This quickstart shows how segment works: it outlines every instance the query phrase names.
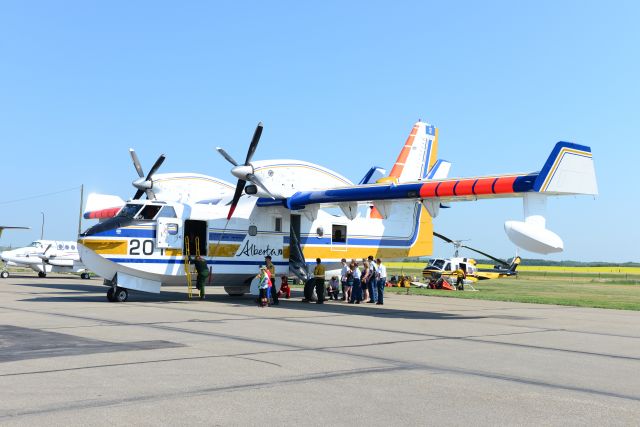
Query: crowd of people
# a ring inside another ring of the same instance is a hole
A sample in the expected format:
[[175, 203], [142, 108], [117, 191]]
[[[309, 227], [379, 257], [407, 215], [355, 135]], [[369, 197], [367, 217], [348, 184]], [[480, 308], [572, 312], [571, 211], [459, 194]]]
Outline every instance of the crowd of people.
[[311, 302], [313, 298], [313, 291], [315, 287], [318, 305], [328, 300], [343, 301], [353, 304], [368, 303], [380, 305], [384, 305], [384, 289], [386, 285], [387, 277], [386, 267], [379, 258], [374, 260], [373, 255], [359, 262], [353, 258], [349, 263], [345, 258], [341, 260], [342, 266], [340, 276], [333, 276], [326, 287], [328, 299], [325, 299], [325, 269], [320, 259], [316, 259], [316, 265], [313, 279], [308, 281], [304, 290], [304, 302]]

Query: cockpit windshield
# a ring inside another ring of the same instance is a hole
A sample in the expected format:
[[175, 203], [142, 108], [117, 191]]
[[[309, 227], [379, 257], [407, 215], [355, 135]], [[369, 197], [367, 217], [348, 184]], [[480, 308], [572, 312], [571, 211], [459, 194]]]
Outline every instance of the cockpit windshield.
[[120, 211], [117, 215], [117, 217], [128, 218], [134, 218], [135, 214], [139, 211], [142, 206], [143, 205], [135, 204], [126, 204]]
[[160, 210], [162, 206], [158, 205], [146, 205], [135, 218], [137, 219], [152, 220]]
[[443, 268], [445, 261], [442, 259], [435, 259], [434, 261], [433, 259], [432, 266], [441, 269]]
[[29, 247], [40, 248], [42, 247], [42, 244], [39, 242], [37, 241], [32, 242], [29, 246]]

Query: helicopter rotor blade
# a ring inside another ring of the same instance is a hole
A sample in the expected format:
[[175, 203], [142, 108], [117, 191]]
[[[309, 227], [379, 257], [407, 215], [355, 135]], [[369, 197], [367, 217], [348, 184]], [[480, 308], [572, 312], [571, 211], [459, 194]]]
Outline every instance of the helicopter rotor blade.
[[465, 245], [461, 245], [461, 247], [463, 247], [472, 251], [476, 252], [485, 256], [491, 259], [508, 268], [510, 264], [509, 263], [505, 261], [488, 254], [485, 252], [476, 249]]

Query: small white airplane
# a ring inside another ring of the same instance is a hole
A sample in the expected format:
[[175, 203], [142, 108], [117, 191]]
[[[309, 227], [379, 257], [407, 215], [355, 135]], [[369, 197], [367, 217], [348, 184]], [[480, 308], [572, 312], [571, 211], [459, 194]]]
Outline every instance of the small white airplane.
[[4, 251], [0, 254], [0, 258], [4, 261], [5, 269], [0, 272], [0, 277], [5, 278], [10, 277], [6, 266], [22, 266], [30, 268], [38, 273], [41, 278], [46, 277], [47, 273], [56, 272], [79, 272], [82, 279], [89, 279], [90, 276], [87, 269], [81, 261], [76, 242], [70, 241], [36, 240], [28, 246], [11, 250]]
[[[155, 174], [164, 160], [162, 154], [145, 177], [135, 152], [130, 150], [134, 165], [140, 178], [132, 183], [138, 192], [127, 203], [114, 196], [94, 196], [89, 198], [84, 216], [101, 220], [78, 237], [80, 255], [86, 266], [104, 278], [109, 288], [107, 298], [111, 301], [126, 301], [129, 290], [159, 293], [162, 285], [185, 283], [185, 250], [188, 243], [192, 255], [198, 250], [213, 268], [213, 285], [222, 285], [230, 296], [246, 293], [266, 254], [271, 256], [278, 275], [293, 273], [303, 277], [307, 264], [320, 257], [329, 269], [339, 267], [340, 258], [359, 259], [372, 255], [387, 260], [431, 255], [433, 236], [432, 218], [438, 215], [441, 206], [453, 202], [492, 198], [519, 197], [524, 200], [524, 221], [507, 221], [504, 228], [508, 236], [517, 246], [533, 252], [546, 253], [562, 251], [564, 242], [545, 226], [544, 209], [547, 196], [574, 194], [597, 195], [597, 185], [590, 147], [559, 141], [540, 172], [447, 179], [450, 163], [437, 159], [438, 129], [420, 121], [414, 126], [389, 174], [374, 165], [357, 185], [328, 168], [298, 160], [274, 160], [252, 161], [263, 127], [259, 123], [242, 165], [219, 147], [218, 152], [233, 165], [231, 172], [238, 180], [236, 185], [209, 176], [191, 173]], [[148, 200], [139, 200], [144, 193]]]

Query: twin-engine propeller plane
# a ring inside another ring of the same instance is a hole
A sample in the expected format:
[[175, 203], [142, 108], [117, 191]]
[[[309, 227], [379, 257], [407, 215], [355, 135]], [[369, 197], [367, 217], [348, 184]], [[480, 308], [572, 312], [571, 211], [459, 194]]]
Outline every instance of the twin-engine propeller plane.
[[[432, 259], [423, 270], [423, 277], [428, 280], [437, 279], [443, 276], [447, 277], [451, 277], [455, 275], [455, 271], [459, 268], [466, 272], [468, 282], [475, 282], [479, 280], [496, 279], [496, 278], [516, 276], [517, 274], [516, 269], [521, 262], [521, 258], [516, 255], [510, 262], [500, 259], [489, 254], [464, 244], [462, 240], [453, 240], [434, 231], [432, 235], [454, 245], [455, 250], [454, 257], [446, 259], [438, 258]], [[465, 257], [459, 257], [459, 248], [464, 248], [480, 254], [498, 263], [491, 269], [477, 267], [477, 262], [473, 259]]]
[[564, 247], [561, 238], [546, 228], [544, 214], [546, 196], [598, 193], [590, 147], [564, 142], [558, 142], [540, 172], [447, 179], [450, 163], [437, 159], [438, 129], [420, 121], [414, 126], [389, 174], [374, 165], [357, 185], [340, 174], [322, 166], [298, 160], [252, 160], [263, 129], [261, 122], [257, 127], [243, 163], [239, 163], [222, 148], [217, 150], [232, 165], [231, 174], [238, 179], [236, 185], [204, 175], [190, 173], [174, 174], [155, 174], [165, 157], [161, 155], [146, 177], [132, 149], [132, 160], [140, 178], [133, 182], [137, 194], [122, 206], [114, 196], [95, 196], [86, 203], [85, 218], [97, 218], [101, 221], [81, 234], [78, 241], [82, 260], [110, 286], [107, 296], [110, 300], [125, 301], [129, 290], [159, 293], [162, 284], [185, 284], [185, 251], [187, 242], [192, 255], [199, 250], [213, 269], [212, 285], [222, 285], [231, 296], [246, 293], [266, 254], [271, 256], [278, 275], [294, 273], [304, 277], [307, 264], [320, 257], [328, 268], [338, 267], [340, 258], [359, 259], [372, 255], [386, 260], [431, 255], [433, 237], [432, 218], [437, 216], [442, 204], [491, 198], [519, 197], [524, 200], [525, 221], [510, 221], [505, 224], [507, 235], [517, 245], [530, 251], [545, 253], [561, 251]]
[[[28, 246], [11, 250], [3, 251], [0, 255], [6, 266], [21, 266], [30, 268], [36, 272], [40, 278], [46, 277], [47, 273], [55, 272], [76, 273], [80, 273], [81, 279], [89, 279], [90, 275], [86, 268], [81, 262], [76, 241], [36, 240]], [[0, 273], [0, 277], [5, 278], [9, 277], [9, 272], [5, 267]]]

